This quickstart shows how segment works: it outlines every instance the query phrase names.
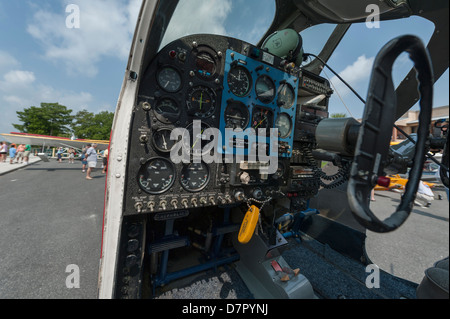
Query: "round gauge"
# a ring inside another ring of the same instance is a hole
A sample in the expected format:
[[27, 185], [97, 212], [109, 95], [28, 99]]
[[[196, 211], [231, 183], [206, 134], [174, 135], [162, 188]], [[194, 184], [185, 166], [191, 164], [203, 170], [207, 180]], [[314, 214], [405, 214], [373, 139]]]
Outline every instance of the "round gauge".
[[197, 71], [196, 73], [201, 77], [207, 79], [213, 77], [213, 76], [216, 72], [216, 64], [215, 60], [212, 55], [206, 52], [202, 52], [198, 53], [195, 60]]
[[253, 110], [252, 123], [252, 128], [257, 129], [266, 128], [264, 129], [271, 128], [273, 124], [273, 114], [271, 110], [266, 108], [259, 107], [255, 107]]
[[196, 156], [200, 156], [208, 153], [209, 149], [205, 149], [206, 145], [211, 143], [212, 141], [206, 139], [209, 138], [205, 135], [205, 131], [210, 127], [206, 124], [202, 122], [198, 127], [196, 122], [201, 122], [199, 121], [194, 121], [194, 123], [190, 124], [186, 129], [182, 137], [183, 143], [183, 147], [192, 155]]
[[194, 115], [200, 118], [207, 118], [213, 115], [215, 111], [216, 105], [216, 97], [215, 92], [211, 89], [205, 86], [199, 86], [192, 88], [188, 94], [187, 101], [187, 107], [189, 114]]
[[178, 71], [171, 67], [163, 67], [158, 73], [157, 77], [157, 81], [160, 87], [164, 89], [166, 91], [171, 93], [176, 92], [181, 88], [181, 77]]
[[275, 122], [275, 129], [276, 127], [278, 129], [278, 133], [281, 138], [286, 138], [291, 133], [292, 127], [292, 123], [291, 119], [289, 115], [285, 113], [281, 113], [278, 117]]
[[275, 96], [276, 89], [273, 81], [270, 77], [266, 75], [261, 75], [257, 80], [255, 86], [256, 93], [258, 98], [261, 102], [266, 104], [272, 102]]
[[292, 107], [295, 101], [295, 92], [291, 85], [287, 83], [283, 83], [280, 87], [278, 91], [278, 98], [277, 102], [278, 106], [282, 107], [283, 108], [288, 109]]
[[208, 184], [210, 176], [208, 166], [204, 162], [200, 163], [192, 163], [184, 166], [181, 172], [181, 184], [185, 190], [192, 192], [197, 192], [202, 190]]
[[241, 66], [236, 66], [238, 67], [234, 67], [229, 71], [227, 79], [229, 88], [232, 93], [238, 97], [242, 97], [247, 95], [251, 89], [252, 85], [252, 80], [251, 76], [249, 72], [246, 68]]
[[250, 115], [248, 109], [244, 103], [236, 101], [231, 101], [227, 106], [224, 115], [225, 124], [225, 128], [240, 129], [244, 129], [248, 126], [249, 120]]
[[154, 146], [158, 151], [166, 153], [170, 152], [178, 141], [172, 140], [170, 138], [172, 130], [167, 128], [161, 128], [153, 133], [153, 137], [152, 141]]
[[141, 188], [146, 192], [150, 194], [159, 194], [163, 193], [169, 189], [173, 184], [175, 180], [175, 169], [172, 163], [166, 159], [162, 158], [153, 158], [148, 161], [143, 165], [139, 171], [138, 178], [138, 182]]
[[159, 114], [161, 115], [178, 116], [180, 112], [180, 110], [177, 104], [173, 99], [169, 98], [163, 98], [159, 100], [158, 100], [155, 107], [155, 111]]

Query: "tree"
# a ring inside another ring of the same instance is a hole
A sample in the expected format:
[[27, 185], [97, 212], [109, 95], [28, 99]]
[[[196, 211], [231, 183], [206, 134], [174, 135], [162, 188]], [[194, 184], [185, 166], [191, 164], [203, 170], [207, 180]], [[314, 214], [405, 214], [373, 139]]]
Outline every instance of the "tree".
[[74, 120], [71, 127], [76, 137], [79, 138], [83, 139], [90, 138], [91, 133], [92, 135], [91, 129], [93, 122], [94, 114], [85, 110], [81, 110], [83, 111], [79, 111], [74, 117]]
[[102, 111], [94, 116], [94, 120], [95, 126], [98, 129], [92, 137], [92, 139], [105, 140], [109, 140], [113, 122], [114, 116], [114, 112]]
[[74, 117], [74, 121], [71, 127], [75, 135], [79, 138], [86, 139], [109, 140], [114, 116], [114, 113], [106, 111], [103, 111], [97, 114], [92, 113], [85, 110], [81, 110]]
[[345, 118], [348, 116], [344, 113], [333, 113], [335, 114], [331, 114], [330, 117], [333, 118]]
[[13, 124], [13, 126], [21, 132], [25, 133], [47, 135], [68, 137], [71, 135], [69, 127], [73, 119], [72, 110], [58, 103], [41, 103], [40, 107], [31, 106], [30, 108], [26, 108], [22, 111], [16, 111], [18, 118], [23, 124]]

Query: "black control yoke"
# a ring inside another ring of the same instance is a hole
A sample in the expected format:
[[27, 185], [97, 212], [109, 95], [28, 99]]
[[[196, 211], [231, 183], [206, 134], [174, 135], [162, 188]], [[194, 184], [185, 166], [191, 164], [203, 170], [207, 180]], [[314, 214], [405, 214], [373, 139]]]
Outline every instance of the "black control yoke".
[[[411, 212], [422, 173], [426, 152], [426, 144], [430, 126], [433, 96], [433, 73], [430, 58], [426, 49], [421, 40], [415, 36], [405, 35], [394, 39], [384, 46], [375, 59], [369, 88], [367, 101], [356, 147], [348, 185], [348, 200], [353, 213], [358, 222], [368, 229], [375, 232], [388, 232], [396, 229], [403, 224]], [[404, 194], [399, 205], [394, 213], [383, 221], [379, 220], [369, 208], [369, 202], [370, 192], [385, 175], [383, 171], [386, 164], [395, 118], [397, 103], [395, 90], [392, 78], [392, 68], [395, 61], [402, 52], [407, 52], [413, 62], [418, 74], [420, 98], [420, 108], [419, 123], [413, 165], [410, 171]]]

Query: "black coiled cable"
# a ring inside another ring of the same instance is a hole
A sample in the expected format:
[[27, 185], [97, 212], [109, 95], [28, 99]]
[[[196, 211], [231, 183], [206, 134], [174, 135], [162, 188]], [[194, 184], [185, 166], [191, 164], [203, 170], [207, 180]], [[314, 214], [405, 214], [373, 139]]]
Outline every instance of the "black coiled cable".
[[[315, 176], [318, 180], [321, 186], [327, 189], [332, 189], [338, 187], [343, 184], [348, 180], [349, 173], [351, 165], [348, 161], [338, 165], [338, 172], [332, 175], [328, 175], [319, 168], [310, 149], [307, 145], [302, 145], [301, 147], [303, 155], [308, 163], [312, 168]], [[331, 181], [331, 183], [326, 183], [322, 180]]]

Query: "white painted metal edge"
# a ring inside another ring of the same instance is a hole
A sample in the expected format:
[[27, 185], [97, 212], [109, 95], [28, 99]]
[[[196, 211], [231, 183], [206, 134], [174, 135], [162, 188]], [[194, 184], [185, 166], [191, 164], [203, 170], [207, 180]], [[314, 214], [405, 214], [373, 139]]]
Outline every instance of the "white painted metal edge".
[[[142, 62], [148, 38], [148, 33], [151, 28], [159, 1], [155, 0], [143, 0], [131, 48], [130, 55], [115, 113], [112, 130], [110, 145], [108, 170], [105, 194], [105, 200], [102, 243], [102, 249], [100, 260], [98, 282], [98, 297], [102, 299], [111, 299], [114, 295], [115, 277], [119, 245], [119, 241], [122, 222], [123, 201], [126, 173], [126, 164], [128, 153], [129, 134], [132, 114], [137, 95], [142, 68]], [[130, 72], [137, 72], [138, 80], [130, 78]]]

